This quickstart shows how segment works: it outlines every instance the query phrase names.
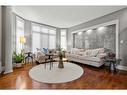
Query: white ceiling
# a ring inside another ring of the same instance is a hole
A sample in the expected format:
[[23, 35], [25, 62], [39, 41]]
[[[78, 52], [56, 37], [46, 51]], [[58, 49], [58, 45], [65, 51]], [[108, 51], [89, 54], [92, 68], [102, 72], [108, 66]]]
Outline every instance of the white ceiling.
[[45, 24], [50, 25], [61, 28], [66, 28], [86, 22], [97, 18], [108, 14], [119, 10], [123, 8], [125, 8], [125, 6], [15, 6], [14, 8], [13, 6], [13, 11], [24, 18], [30, 20], [41, 23]]

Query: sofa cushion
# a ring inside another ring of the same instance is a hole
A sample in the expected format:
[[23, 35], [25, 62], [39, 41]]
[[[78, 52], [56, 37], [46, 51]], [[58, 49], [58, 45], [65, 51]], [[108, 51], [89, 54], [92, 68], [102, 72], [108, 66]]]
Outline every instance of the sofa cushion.
[[83, 60], [91, 61], [100, 62], [101, 60], [101, 59], [97, 57], [85, 56], [78, 56], [78, 59]]
[[68, 57], [73, 58], [77, 58], [78, 55], [74, 54], [68, 54]]

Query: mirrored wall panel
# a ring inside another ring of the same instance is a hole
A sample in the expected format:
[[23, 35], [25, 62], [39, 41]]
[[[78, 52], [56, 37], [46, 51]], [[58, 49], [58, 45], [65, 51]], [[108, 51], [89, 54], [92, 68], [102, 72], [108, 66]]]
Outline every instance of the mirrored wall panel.
[[115, 51], [115, 44], [116, 40], [115, 42], [116, 38], [115, 39], [116, 35], [116, 26], [114, 23], [113, 25], [101, 27], [85, 31], [83, 31], [76, 33], [73, 34], [73, 47], [76, 48], [84, 48], [89, 49], [102, 48], [106, 48], [112, 50], [114, 53]]

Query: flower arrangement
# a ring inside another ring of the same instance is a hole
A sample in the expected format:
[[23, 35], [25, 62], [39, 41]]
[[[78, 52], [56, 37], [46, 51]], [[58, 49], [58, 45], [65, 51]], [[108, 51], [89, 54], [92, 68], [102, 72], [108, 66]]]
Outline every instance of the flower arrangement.
[[63, 50], [64, 49], [59, 46], [58, 51], [58, 55], [61, 60], [62, 60], [62, 59], [64, 55], [63, 52], [64, 54]]

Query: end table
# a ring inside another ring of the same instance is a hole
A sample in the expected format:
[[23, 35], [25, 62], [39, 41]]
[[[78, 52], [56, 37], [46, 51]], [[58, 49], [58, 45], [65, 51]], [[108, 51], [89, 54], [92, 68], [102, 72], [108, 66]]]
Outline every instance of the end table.
[[105, 61], [110, 63], [109, 70], [112, 71], [116, 71], [116, 66], [118, 61], [121, 61], [121, 59], [111, 58], [106, 58]]
[[30, 57], [32, 60], [32, 65], [33, 63], [33, 59], [32, 52], [26, 52], [28, 53], [24, 53], [28, 55], [25, 57], [25, 65], [26, 63], [26, 59], [28, 59], [28, 64], [29, 62]]

